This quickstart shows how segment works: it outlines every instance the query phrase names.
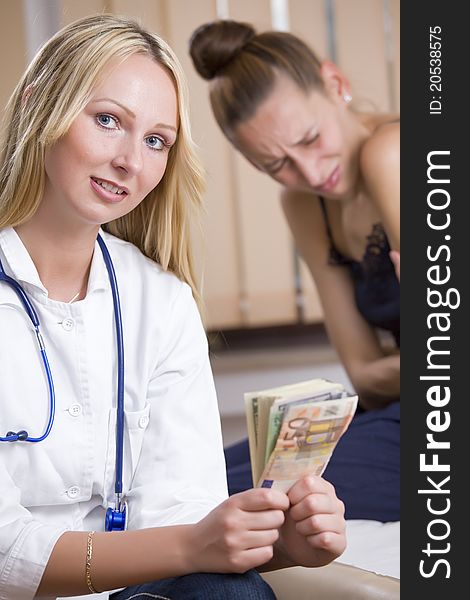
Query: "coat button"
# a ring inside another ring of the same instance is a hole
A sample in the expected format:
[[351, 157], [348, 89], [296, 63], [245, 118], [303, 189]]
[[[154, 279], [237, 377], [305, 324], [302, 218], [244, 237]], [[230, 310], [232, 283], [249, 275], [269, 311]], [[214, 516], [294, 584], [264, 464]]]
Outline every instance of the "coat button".
[[76, 417], [80, 416], [82, 412], [82, 406], [76, 402], [69, 407], [68, 411], [71, 416]]
[[147, 416], [141, 416], [139, 420], [139, 427], [143, 429], [146, 428], [149, 422], [149, 417]]
[[80, 493], [80, 488], [77, 486], [72, 486], [66, 491], [67, 495], [70, 499], [74, 499], [78, 497]]
[[62, 324], [63, 329], [66, 331], [71, 331], [74, 327], [75, 323], [74, 319], [73, 319], [69, 317], [69, 318], [64, 319], [61, 324]]

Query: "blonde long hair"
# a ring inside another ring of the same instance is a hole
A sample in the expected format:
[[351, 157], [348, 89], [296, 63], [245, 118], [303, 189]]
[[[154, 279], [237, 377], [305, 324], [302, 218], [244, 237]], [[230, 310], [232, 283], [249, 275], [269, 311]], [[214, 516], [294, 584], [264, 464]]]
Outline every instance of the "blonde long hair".
[[113, 59], [124, 59], [135, 53], [145, 53], [166, 68], [173, 78], [177, 94], [179, 119], [177, 141], [170, 151], [166, 171], [161, 181], [131, 213], [104, 225], [105, 230], [136, 245], [145, 255], [161, 264], [162, 268], [171, 271], [191, 286], [196, 299], [200, 304], [200, 297], [195, 275], [190, 239], [192, 224], [198, 219], [202, 205], [203, 173], [191, 136], [188, 111], [188, 94], [184, 75], [178, 60], [168, 45], [157, 36], [147, 31], [134, 21], [111, 15], [96, 15], [81, 19], [64, 28], [51, 38], [39, 51], [15, 89], [6, 107], [0, 164], [0, 228], [19, 225], [30, 219], [35, 213], [42, 199], [45, 181], [45, 151], [67, 132], [74, 119], [84, 108], [105, 67]]

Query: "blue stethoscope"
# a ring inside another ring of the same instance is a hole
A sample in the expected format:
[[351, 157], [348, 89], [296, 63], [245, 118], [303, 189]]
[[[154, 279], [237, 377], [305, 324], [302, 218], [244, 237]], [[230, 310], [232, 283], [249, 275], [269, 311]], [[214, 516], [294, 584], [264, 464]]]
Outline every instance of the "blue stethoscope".
[[[121, 531], [126, 529], [127, 519], [127, 504], [122, 497], [123, 445], [124, 423], [124, 356], [122, 324], [120, 302], [116, 275], [110, 255], [102, 237], [99, 234], [97, 240], [100, 246], [108, 273], [113, 299], [116, 333], [118, 366], [116, 444], [115, 509], [109, 507], [106, 512], [105, 531]], [[55, 414], [55, 395], [53, 379], [45, 348], [44, 340], [40, 331], [40, 323], [36, 312], [30, 300], [21, 286], [18, 282], [6, 274], [0, 260], [0, 280], [11, 286], [19, 298], [33, 325], [40, 351], [48, 383], [50, 404], [49, 419], [43, 435], [39, 437], [31, 437], [25, 429], [17, 432], [9, 431], [5, 437], [0, 437], [0, 442], [26, 442], [35, 443], [43, 441], [49, 434], [53, 425]]]

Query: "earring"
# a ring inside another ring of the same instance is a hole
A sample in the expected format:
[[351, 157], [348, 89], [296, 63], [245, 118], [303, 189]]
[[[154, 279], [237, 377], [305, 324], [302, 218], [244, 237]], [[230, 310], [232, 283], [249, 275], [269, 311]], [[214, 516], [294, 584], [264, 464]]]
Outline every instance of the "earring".
[[345, 103], [350, 103], [352, 100], [352, 96], [347, 92], [345, 92], [343, 96], [343, 99]]

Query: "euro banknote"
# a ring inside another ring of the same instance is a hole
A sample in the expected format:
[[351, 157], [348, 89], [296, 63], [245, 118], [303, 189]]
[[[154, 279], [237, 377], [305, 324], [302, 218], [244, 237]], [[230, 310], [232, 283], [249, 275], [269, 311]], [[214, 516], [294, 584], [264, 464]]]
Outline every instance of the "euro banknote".
[[252, 467], [253, 480], [256, 485], [262, 487], [273, 487], [286, 491], [299, 479], [305, 475], [312, 474], [321, 475], [326, 467], [338, 441], [346, 430], [355, 412], [357, 405], [357, 396], [348, 392], [341, 384], [322, 379], [314, 379], [290, 385], [245, 394], [245, 400]]

